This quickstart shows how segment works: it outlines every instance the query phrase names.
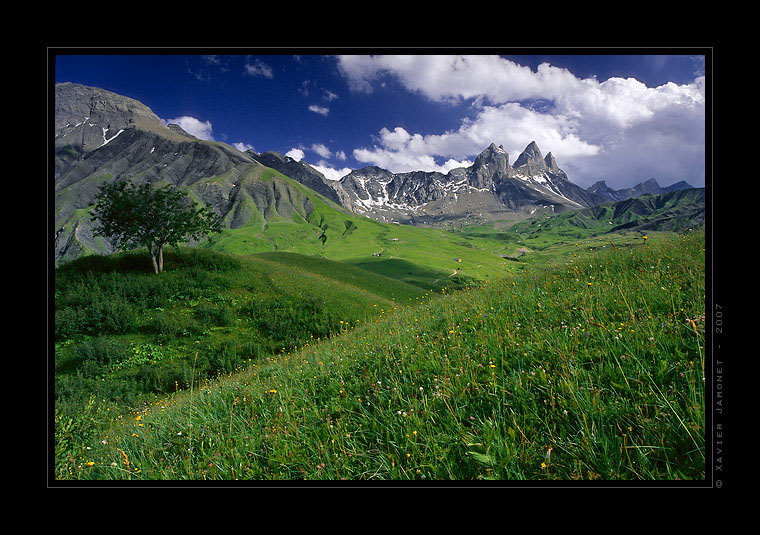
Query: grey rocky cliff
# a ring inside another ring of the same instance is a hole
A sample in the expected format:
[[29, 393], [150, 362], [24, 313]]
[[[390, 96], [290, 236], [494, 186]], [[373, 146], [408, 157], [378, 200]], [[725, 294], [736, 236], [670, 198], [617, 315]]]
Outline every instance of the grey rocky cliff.
[[138, 101], [103, 89], [71, 83], [61, 83], [55, 85], [55, 108], [54, 129], [55, 149], [70, 147], [81, 154], [85, 154], [97, 149], [113, 140], [122, 132], [130, 128], [134, 128], [160, 134], [171, 139], [177, 139], [182, 135], [164, 125], [160, 119], [146, 106]]
[[368, 167], [351, 172], [340, 180], [335, 186], [343, 204], [353, 211], [379, 220], [410, 224], [425, 225], [451, 222], [502, 219], [521, 219], [539, 211], [557, 212], [589, 206], [592, 198], [583, 189], [569, 181], [551, 154], [544, 158], [535, 142], [531, 142], [520, 155], [513, 166], [509, 162], [509, 155], [502, 147], [492, 143], [476, 157], [471, 166], [453, 169], [446, 174], [435, 172], [394, 173], [377, 167]]
[[513, 164], [513, 166], [515, 173], [525, 176], [534, 176], [546, 171], [547, 167], [546, 163], [535, 141], [532, 141], [524, 150]]
[[475, 188], [491, 188], [495, 182], [500, 182], [509, 177], [514, 175], [514, 171], [509, 163], [509, 156], [502, 146], [496, 146], [493, 142], [489, 147], [478, 155], [473, 164], [466, 172], [468, 179], [468, 183]]

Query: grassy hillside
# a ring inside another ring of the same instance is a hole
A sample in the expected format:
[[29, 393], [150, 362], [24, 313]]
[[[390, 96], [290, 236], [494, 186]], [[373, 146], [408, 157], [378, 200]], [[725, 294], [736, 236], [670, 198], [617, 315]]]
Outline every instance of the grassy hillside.
[[91, 256], [67, 263], [55, 271], [55, 388], [56, 410], [62, 416], [75, 419], [91, 397], [117, 411], [190, 386], [190, 382], [229, 373], [251, 363], [297, 349], [306, 343], [335, 335], [398, 307], [405, 307], [429, 297], [430, 291], [354, 267], [292, 253], [263, 253], [241, 258], [190, 247], [177, 252], [170, 249], [166, 256], [166, 270], [160, 277], [150, 273], [145, 253], [120, 254], [109, 257]]
[[[62, 433], [90, 421], [91, 435], [58, 442], [59, 478], [135, 480], [164, 479], [222, 480], [243, 479], [419, 480], [532, 479], [704, 479], [704, 232], [685, 234], [660, 234], [632, 246], [592, 250], [473, 288], [427, 300], [412, 291], [376, 297], [384, 312], [338, 336], [276, 355], [202, 386], [160, 398], [107, 426], [103, 409], [95, 400], [73, 418], [56, 415]], [[340, 307], [340, 319], [360, 317], [361, 310]], [[425, 302], [416, 306], [389, 306], [400, 300]], [[197, 270], [195, 278], [215, 277], [214, 272]], [[195, 298], [206, 298], [200, 289]]]
[[[624, 201], [550, 215], [535, 216], [515, 223], [506, 221], [467, 226], [452, 231], [456, 236], [499, 242], [491, 250], [510, 260], [531, 264], [548, 262], [584, 251], [637, 245], [658, 234], [685, 231], [703, 226], [705, 194], [704, 188], [675, 191], [658, 195], [645, 195]], [[525, 269], [525, 265], [513, 269]]]
[[460, 285], [474, 279], [486, 280], [509, 272], [515, 267], [495, 253], [498, 242], [477, 237], [453, 235], [445, 231], [384, 223], [347, 212], [313, 191], [274, 170], [268, 170], [270, 177], [287, 183], [289, 188], [299, 191], [310, 200], [313, 210], [305, 218], [296, 212], [290, 217], [279, 217], [274, 213], [252, 216], [247, 224], [241, 227], [226, 229], [219, 235], [213, 237], [205, 246], [217, 251], [242, 255], [265, 251], [292, 252], [317, 256], [356, 265], [380, 274], [385, 274], [421, 286], [428, 286], [445, 277], [450, 277], [456, 268]]

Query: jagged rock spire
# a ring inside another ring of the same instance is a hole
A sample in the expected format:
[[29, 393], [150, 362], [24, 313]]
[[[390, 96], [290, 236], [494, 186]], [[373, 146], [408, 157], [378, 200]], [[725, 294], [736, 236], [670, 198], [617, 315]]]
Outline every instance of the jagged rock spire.
[[493, 142], [488, 147], [478, 155], [470, 169], [469, 183], [474, 187], [481, 188], [489, 188], [494, 182], [511, 175], [511, 168], [509, 164], [509, 155], [500, 144], [498, 148]]
[[543, 158], [542, 154], [535, 141], [532, 141], [522, 152], [515, 162], [513, 167], [518, 168], [527, 165], [533, 170], [542, 169], [546, 167], [546, 163]]
[[549, 152], [546, 156], [544, 160], [547, 167], [553, 172], [555, 172], [559, 171], [559, 168], [556, 162], [556, 160], [551, 152]]

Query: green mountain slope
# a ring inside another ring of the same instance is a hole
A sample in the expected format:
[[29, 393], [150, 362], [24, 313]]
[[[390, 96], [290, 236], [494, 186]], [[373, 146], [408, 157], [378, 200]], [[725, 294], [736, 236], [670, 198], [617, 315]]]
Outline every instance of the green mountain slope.
[[[291, 205], [307, 207], [303, 210], [294, 210], [285, 213], [275, 205], [262, 213], [255, 203], [249, 202], [246, 206], [250, 213], [248, 221], [240, 226], [232, 225], [202, 245], [217, 251], [243, 255], [265, 251], [292, 252], [320, 257], [362, 267], [371, 271], [423, 286], [441, 286], [438, 282], [455, 274], [457, 281], [484, 280], [507, 273], [513, 267], [495, 252], [499, 243], [475, 237], [460, 237], [441, 230], [421, 228], [384, 223], [348, 212], [314, 191], [274, 170], [265, 167], [269, 182], [288, 192]], [[244, 208], [235, 208], [231, 214]], [[449, 280], [445, 286], [455, 281]]]
[[576, 253], [580, 250], [624, 246], [641, 243], [645, 234], [695, 229], [704, 225], [705, 211], [705, 188], [696, 188], [659, 194], [652, 194], [626, 200], [548, 216], [540, 215], [515, 223], [505, 221], [451, 230], [456, 235], [489, 240], [493, 244], [500, 243], [493, 250], [509, 259], [530, 262], [551, 262]]
[[535, 218], [518, 223], [510, 228], [510, 232], [518, 234], [524, 239], [530, 239], [540, 234], [580, 238], [625, 230], [668, 230], [679, 231], [699, 226], [704, 223], [705, 199], [705, 188], [695, 188], [654, 195], [645, 195], [619, 202], [600, 205], [576, 211], [563, 213], [548, 217]]

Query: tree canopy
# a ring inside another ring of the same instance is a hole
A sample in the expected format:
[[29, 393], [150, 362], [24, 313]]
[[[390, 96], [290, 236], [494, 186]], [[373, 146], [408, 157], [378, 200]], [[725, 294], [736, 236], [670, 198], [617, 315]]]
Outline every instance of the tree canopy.
[[102, 184], [92, 206], [92, 220], [98, 222], [93, 232], [97, 235], [107, 237], [116, 249], [133, 249], [146, 246], [150, 254], [154, 272], [159, 273], [163, 271], [163, 247], [167, 244], [175, 247], [191, 239], [198, 240], [221, 230], [221, 219], [208, 203], [204, 208], [192, 202], [185, 193], [170, 185], [155, 188], [150, 184], [135, 185], [130, 180]]

